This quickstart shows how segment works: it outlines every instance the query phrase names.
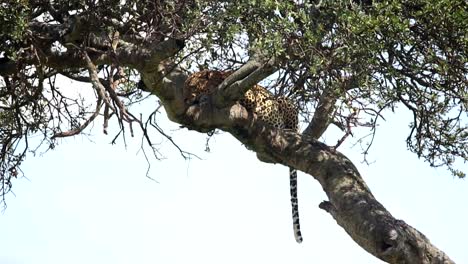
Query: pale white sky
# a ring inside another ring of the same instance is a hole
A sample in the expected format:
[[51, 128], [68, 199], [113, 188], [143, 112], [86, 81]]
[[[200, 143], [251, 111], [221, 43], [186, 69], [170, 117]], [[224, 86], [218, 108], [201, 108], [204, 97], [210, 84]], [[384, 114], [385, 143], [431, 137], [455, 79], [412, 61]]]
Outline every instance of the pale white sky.
[[[91, 129], [92, 137], [79, 136], [65, 140], [53, 151], [34, 157], [30, 154], [22, 168], [29, 178], [14, 181], [14, 195], [7, 196], [8, 208], [0, 217], [0, 264], [24, 264], [181, 263], [378, 263], [382, 263], [356, 245], [326, 212], [318, 208], [318, 204], [326, 198], [321, 187], [311, 176], [299, 174], [299, 199], [303, 244], [297, 244], [294, 240], [289, 200], [288, 170], [285, 166], [260, 163], [252, 152], [247, 150], [228, 134], [217, 135], [211, 142], [211, 153], [204, 152], [205, 135], [181, 129], [161, 115], [160, 122], [183, 148], [199, 155], [204, 159], [184, 161], [169, 144], [154, 134], [153, 141], [161, 144], [167, 159], [160, 161], [151, 160], [150, 174], [158, 183], [145, 178], [147, 166], [144, 156], [139, 152], [140, 138], [128, 139], [127, 150], [121, 142], [116, 146], [109, 145], [114, 135], [102, 135], [100, 121]], [[465, 241], [468, 236], [467, 181], [452, 178], [444, 169], [434, 170], [406, 150], [405, 140], [410, 116], [400, 109], [396, 114], [388, 114], [386, 123], [380, 126], [370, 157], [374, 163], [370, 165], [363, 164], [360, 148], [351, 146], [354, 140], [349, 140], [341, 149], [356, 165], [376, 197], [393, 215], [414, 226], [458, 263], [468, 263], [468, 252]], [[147, 113], [155, 107], [153, 98], [134, 111]], [[336, 143], [332, 132], [325, 135], [329, 143]]]

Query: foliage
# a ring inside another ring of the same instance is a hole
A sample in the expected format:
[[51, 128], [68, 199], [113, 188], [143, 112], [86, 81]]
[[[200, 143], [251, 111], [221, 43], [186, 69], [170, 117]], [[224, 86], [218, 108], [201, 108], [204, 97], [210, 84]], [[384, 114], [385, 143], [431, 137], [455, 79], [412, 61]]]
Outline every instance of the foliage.
[[[58, 77], [83, 82], [91, 82], [90, 68], [83, 64], [71, 67], [65, 61], [53, 62], [57, 55], [83, 61], [83, 54], [88, 54], [94, 61], [102, 55], [115, 53], [114, 39], [142, 46], [152, 46], [171, 38], [185, 41], [186, 47], [179, 58], [189, 67], [235, 69], [244, 63], [253, 54], [259, 52], [278, 59], [278, 71], [267, 85], [275, 94], [288, 96], [297, 103], [305, 123], [310, 122], [322, 100], [327, 99], [333, 102], [334, 107], [329, 112], [330, 122], [342, 129], [345, 136], [351, 134], [354, 127], [365, 126], [375, 133], [377, 121], [383, 117], [384, 111], [404, 106], [413, 113], [407, 144], [408, 148], [433, 166], [446, 166], [458, 177], [466, 176], [454, 166], [457, 159], [466, 162], [468, 158], [468, 90], [467, 86], [468, 66], [468, 12], [465, 0], [369, 1], [279, 1], [275, 0], [205, 1], [180, 0], [174, 1], [96, 1], [92, 0], [43, 2], [37, 1], [8, 1], [0, 5], [0, 140], [2, 144], [0, 160], [0, 177], [3, 182], [2, 195], [11, 188], [11, 177], [16, 177], [19, 166], [29, 148], [27, 137], [40, 132], [50, 149], [56, 145], [56, 138], [78, 134], [98, 116], [102, 116], [104, 132], [111, 117], [115, 116], [121, 130], [116, 133], [121, 136], [126, 124], [136, 123], [144, 130], [146, 125], [128, 111], [129, 106], [142, 98], [142, 91], [136, 87], [136, 71], [119, 65], [119, 61], [97, 64], [99, 77], [104, 85], [101, 90], [95, 88], [95, 102], [66, 94], [56, 83]], [[99, 43], [96, 36], [104, 36]]]
[[[376, 1], [371, 4], [353, 3], [346, 1], [322, 1], [298, 3], [298, 1], [239, 1], [234, 4], [228, 1], [205, 1], [205, 9], [211, 10], [213, 20], [206, 32], [220, 32], [217, 37], [201, 45], [216, 45], [227, 50], [236, 39], [241, 39], [245, 34], [249, 37], [239, 48], [256, 49], [281, 58], [283, 63], [277, 81], [272, 84], [277, 93], [294, 97], [304, 114], [306, 121], [312, 116], [321, 95], [327, 92], [336, 95], [337, 103], [334, 115], [335, 123], [342, 127], [369, 126], [375, 134], [375, 126], [383, 111], [403, 105], [414, 114], [407, 140], [407, 147], [433, 166], [447, 166], [453, 174], [462, 177], [466, 174], [452, 167], [456, 159], [468, 160], [468, 80], [468, 13], [465, 1], [422, 1]], [[215, 53], [210, 57], [228, 61], [233, 58], [228, 53], [220, 55]]]
[[18, 51], [18, 47], [22, 46], [24, 35], [28, 25], [28, 14], [29, 8], [26, 1], [6, 1], [1, 4], [0, 13], [0, 24], [2, 25], [0, 28], [0, 51], [4, 52], [11, 57], [14, 57], [16, 52]]

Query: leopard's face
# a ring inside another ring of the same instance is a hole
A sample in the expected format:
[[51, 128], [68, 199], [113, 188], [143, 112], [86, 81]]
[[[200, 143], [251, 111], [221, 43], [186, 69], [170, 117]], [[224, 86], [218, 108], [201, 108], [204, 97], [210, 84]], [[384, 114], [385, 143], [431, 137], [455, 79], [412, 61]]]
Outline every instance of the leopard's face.
[[[282, 97], [277, 98], [265, 88], [256, 84], [244, 94], [246, 95], [238, 102], [242, 105], [250, 112], [255, 113], [259, 119], [271, 126], [281, 129], [285, 129], [298, 130], [298, 112], [294, 104], [286, 98]], [[225, 72], [204, 70], [193, 74], [185, 81], [184, 94], [185, 103], [189, 105], [199, 103], [203, 97], [210, 96], [219, 84], [228, 76], [233, 72]]]
[[189, 105], [198, 103], [202, 97], [211, 95], [219, 84], [228, 76], [233, 72], [229, 72], [211, 71], [205, 70], [198, 72], [194, 73], [186, 80], [184, 90], [184, 99], [186, 104]]

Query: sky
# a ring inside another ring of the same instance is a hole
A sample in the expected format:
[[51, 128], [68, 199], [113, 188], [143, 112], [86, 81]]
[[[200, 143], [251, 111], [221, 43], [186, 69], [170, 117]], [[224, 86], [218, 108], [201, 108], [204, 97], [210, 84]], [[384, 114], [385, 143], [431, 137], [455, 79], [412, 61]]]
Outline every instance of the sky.
[[[56, 149], [43, 154], [29, 155], [22, 168], [27, 177], [14, 181], [13, 193], [7, 196], [8, 207], [0, 216], [0, 264], [23, 264], [182, 263], [374, 263], [383, 263], [359, 247], [334, 220], [329, 214], [318, 208], [320, 202], [327, 199], [320, 185], [309, 175], [299, 173], [299, 204], [303, 243], [298, 245], [294, 240], [290, 206], [288, 168], [282, 165], [266, 164], [257, 160], [254, 153], [248, 150], [227, 133], [218, 134], [210, 140], [210, 152], [205, 151], [206, 135], [180, 128], [165, 117], [163, 112], [158, 118], [159, 123], [183, 149], [197, 154], [200, 158], [184, 160], [168, 142], [155, 133], [151, 135], [166, 158], [158, 161], [150, 157], [149, 175], [153, 180], [145, 176], [149, 165], [140, 149], [141, 137], [127, 138], [127, 146], [120, 140], [118, 144], [110, 145], [116, 130], [109, 129], [110, 135], [102, 135], [102, 120], [98, 120], [88, 131], [90, 136], [77, 136], [60, 141]], [[370, 164], [363, 163], [362, 149], [353, 143], [365, 132], [360, 130], [339, 149], [352, 160], [377, 199], [396, 217], [417, 228], [457, 263], [468, 263], [465, 239], [468, 235], [468, 212], [466, 204], [468, 200], [468, 186], [466, 180], [455, 179], [444, 169], [433, 169], [407, 150], [405, 141], [411, 116], [401, 108], [394, 113], [387, 113], [385, 123], [381, 123], [369, 157]], [[147, 113], [155, 109], [155, 99], [151, 98], [134, 109], [134, 113]], [[332, 144], [336, 143], [336, 130], [327, 131], [322, 140]], [[466, 165], [460, 169], [468, 171]]]

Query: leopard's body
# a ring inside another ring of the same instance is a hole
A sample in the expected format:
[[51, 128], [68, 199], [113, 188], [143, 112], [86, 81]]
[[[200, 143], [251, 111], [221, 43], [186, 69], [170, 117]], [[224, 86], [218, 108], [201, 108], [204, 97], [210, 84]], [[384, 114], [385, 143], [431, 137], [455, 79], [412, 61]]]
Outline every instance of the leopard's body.
[[[245, 107], [247, 111], [254, 113], [258, 118], [270, 126], [280, 129], [288, 129], [298, 131], [298, 113], [295, 105], [286, 98], [282, 97], [276, 97], [265, 88], [259, 85], [256, 85], [245, 92], [244, 97], [239, 100], [240, 104]], [[200, 72], [192, 73], [186, 81], [184, 89], [184, 97], [185, 101], [188, 105], [199, 103], [211, 95], [219, 84], [233, 72], [226, 72], [205, 70]], [[297, 171], [290, 167], [290, 186], [292, 210], [294, 232], [295, 238], [298, 243], [302, 243], [302, 238], [299, 219], [297, 193]]]

